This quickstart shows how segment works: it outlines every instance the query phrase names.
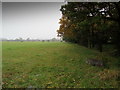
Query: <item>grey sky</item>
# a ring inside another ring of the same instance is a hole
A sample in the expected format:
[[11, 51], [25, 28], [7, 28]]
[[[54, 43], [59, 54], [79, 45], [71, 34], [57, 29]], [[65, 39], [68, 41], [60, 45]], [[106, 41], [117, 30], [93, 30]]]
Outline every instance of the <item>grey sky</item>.
[[57, 37], [57, 29], [59, 29], [59, 19], [60, 19], [62, 15], [59, 9], [60, 9], [61, 5], [65, 4], [61, 2], [28, 2], [18, 2], [20, 3], [6, 2], [5, 4], [5, 1], [2, 5], [2, 22], [3, 26], [2, 29], [3, 34], [3, 38], [13, 39], [21, 37], [25, 39], [29, 37], [30, 38], [32, 38], [37, 39], [35, 38], [44, 39], [50, 39], [56, 37]]

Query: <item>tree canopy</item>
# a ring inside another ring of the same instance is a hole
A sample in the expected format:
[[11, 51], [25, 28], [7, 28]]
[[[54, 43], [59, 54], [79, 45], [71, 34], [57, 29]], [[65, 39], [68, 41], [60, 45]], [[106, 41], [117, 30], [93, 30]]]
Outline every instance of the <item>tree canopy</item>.
[[57, 30], [59, 36], [63, 38], [63, 40], [70, 42], [77, 43], [83, 45], [87, 47], [93, 48], [96, 46], [102, 53], [102, 48], [103, 44], [110, 43], [115, 45], [118, 52], [120, 52], [120, 41], [119, 43], [120, 37], [120, 2], [68, 2], [68, 3], [62, 6], [61, 7], [60, 11], [62, 12], [62, 17], [60, 20], [60, 26], [59, 30]]

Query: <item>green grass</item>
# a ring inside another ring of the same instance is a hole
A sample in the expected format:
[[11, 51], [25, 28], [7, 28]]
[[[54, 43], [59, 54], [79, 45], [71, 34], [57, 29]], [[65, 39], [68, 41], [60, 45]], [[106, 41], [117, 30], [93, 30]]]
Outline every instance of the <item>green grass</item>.
[[[107, 88], [118, 87], [118, 82], [116, 76], [118, 71], [117, 63], [118, 59], [116, 58], [111, 57], [107, 55], [100, 54], [99, 52], [74, 44], [62, 42], [3, 42], [2, 54], [3, 58], [3, 84], [3, 88], [26, 88], [30, 87], [39, 88], [103, 88], [101, 87]], [[98, 67], [89, 65], [85, 63], [85, 62], [87, 58], [100, 58], [110, 61], [106, 64], [110, 67], [108, 68]], [[110, 77], [105, 77], [108, 76]]]

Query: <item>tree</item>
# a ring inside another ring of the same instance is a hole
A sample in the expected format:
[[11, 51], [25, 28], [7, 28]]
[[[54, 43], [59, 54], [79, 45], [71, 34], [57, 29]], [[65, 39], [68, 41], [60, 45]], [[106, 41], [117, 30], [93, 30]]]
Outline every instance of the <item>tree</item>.
[[30, 41], [30, 38], [25, 39], [28, 41]]
[[[117, 47], [117, 49], [120, 53], [120, 42], [118, 42], [120, 38], [120, 11], [119, 13], [120, 7], [120, 2], [116, 3], [106, 2], [108, 3], [98, 2], [93, 3], [83, 2], [68, 2], [68, 3], [60, 7], [62, 8], [60, 9], [63, 15], [61, 19], [60, 20], [60, 25], [61, 23], [59, 30], [57, 30], [58, 34], [58, 36], [63, 37], [64, 40], [81, 44], [82, 45], [92, 48], [94, 48], [96, 44], [101, 52], [102, 52], [102, 45], [107, 42], [109, 38], [112, 38], [112, 41]], [[115, 25], [117, 25], [113, 28], [110, 28]], [[111, 36], [109, 32], [112, 32], [112, 33]], [[114, 31], [114, 34], [113, 32], [111, 31]], [[115, 41], [113, 41], [114, 38]], [[109, 34], [107, 34], [108, 32]]]

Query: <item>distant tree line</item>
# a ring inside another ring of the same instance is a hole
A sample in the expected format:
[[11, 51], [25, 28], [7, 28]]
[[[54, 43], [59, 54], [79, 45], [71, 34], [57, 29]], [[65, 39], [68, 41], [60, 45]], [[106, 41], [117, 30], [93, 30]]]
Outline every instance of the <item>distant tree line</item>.
[[24, 39], [20, 37], [20, 38], [13, 39], [9, 39], [3, 38], [0, 40], [5, 41], [21, 41], [19, 42], [28, 41], [38, 41], [45, 42], [49, 42], [52, 41], [50, 42], [57, 41], [62, 41], [59, 39], [54, 38], [50, 39], [29, 39], [31, 38]]
[[103, 50], [103, 44], [111, 44], [115, 45], [117, 52], [120, 56], [120, 2], [83, 2], [68, 2], [67, 4], [63, 5], [62, 5], [60, 10], [62, 13], [62, 17], [60, 20], [60, 27], [58, 31], [57, 29], [58, 35], [58, 36], [64, 38], [62, 39], [68, 42], [78, 43], [78, 44], [91, 48], [95, 48], [96, 46], [101, 53]]

